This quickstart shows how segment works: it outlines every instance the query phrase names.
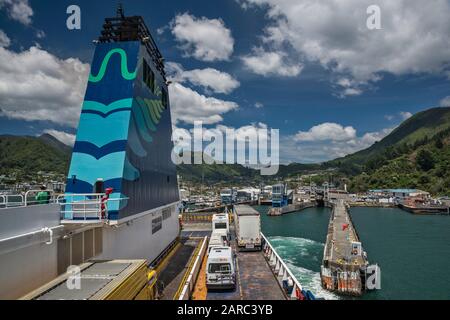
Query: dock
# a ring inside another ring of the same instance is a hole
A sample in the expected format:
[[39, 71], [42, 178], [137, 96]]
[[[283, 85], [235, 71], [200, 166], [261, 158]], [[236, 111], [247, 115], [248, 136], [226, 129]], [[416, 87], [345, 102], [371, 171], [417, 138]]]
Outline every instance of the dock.
[[450, 215], [450, 207], [441, 205], [413, 205], [401, 204], [400, 203], [399, 208], [404, 210], [413, 214], [422, 215]]
[[291, 204], [283, 207], [273, 208], [270, 209], [267, 214], [270, 216], [279, 216], [290, 213], [295, 212], [297, 212], [305, 209], [310, 208], [317, 206], [317, 202], [305, 202], [301, 203]]
[[363, 283], [363, 275], [361, 271], [367, 267], [368, 263], [366, 259], [366, 255], [363, 251], [359, 238], [351, 220], [347, 206], [343, 200], [334, 203], [329, 225], [321, 271], [321, 278], [322, 286], [327, 290], [341, 294], [358, 296], [362, 295], [365, 286]]

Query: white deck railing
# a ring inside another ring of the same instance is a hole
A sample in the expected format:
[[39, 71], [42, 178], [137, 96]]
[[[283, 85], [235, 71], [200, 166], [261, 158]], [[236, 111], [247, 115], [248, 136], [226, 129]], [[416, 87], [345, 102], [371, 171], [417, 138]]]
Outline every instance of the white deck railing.
[[[277, 279], [284, 290], [288, 289], [287, 293], [289, 298], [292, 300], [297, 300], [301, 299], [301, 293], [303, 289], [300, 283], [293, 274], [281, 257], [277, 253], [268, 240], [261, 232], [261, 236], [264, 241], [263, 251], [266, 258], [275, 275], [277, 276]], [[286, 283], [288, 288], [285, 287]]]
[[[54, 190], [28, 190], [24, 195], [22, 194], [0, 195], [0, 208], [9, 208], [24, 207], [43, 204], [57, 203], [56, 198]], [[36, 200], [36, 197], [39, 192], [46, 192], [50, 195], [47, 200]]]
[[120, 202], [123, 201], [129, 200], [129, 198], [111, 198], [105, 199], [106, 194], [102, 193], [90, 194], [66, 194], [58, 196], [57, 202], [61, 207], [61, 215], [63, 220], [68, 221], [72, 220], [75, 221], [87, 222], [95, 220], [99, 221], [108, 220], [108, 207], [111, 202], [119, 202], [118, 208], [120, 206]]

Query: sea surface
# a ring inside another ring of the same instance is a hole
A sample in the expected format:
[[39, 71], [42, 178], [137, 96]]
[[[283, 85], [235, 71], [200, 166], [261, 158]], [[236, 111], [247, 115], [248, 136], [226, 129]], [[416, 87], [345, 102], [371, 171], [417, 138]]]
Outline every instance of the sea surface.
[[[371, 264], [377, 263], [381, 269], [381, 290], [366, 293], [361, 299], [450, 299], [450, 216], [417, 216], [399, 209], [363, 208], [351, 208], [351, 215]], [[255, 207], [262, 215], [262, 231], [299, 280], [304, 288], [311, 290], [316, 296], [328, 299], [346, 299], [321, 288], [320, 281], [320, 270], [330, 213], [330, 209], [324, 208], [312, 208], [278, 217], [267, 217], [268, 206]]]

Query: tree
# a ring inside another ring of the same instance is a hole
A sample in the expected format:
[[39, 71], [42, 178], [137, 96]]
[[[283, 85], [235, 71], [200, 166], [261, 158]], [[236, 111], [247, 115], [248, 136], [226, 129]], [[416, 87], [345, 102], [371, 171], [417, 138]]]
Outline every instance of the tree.
[[416, 159], [416, 162], [420, 169], [424, 171], [428, 171], [434, 168], [434, 161], [433, 154], [429, 151], [425, 149], [423, 149], [418, 152]]
[[441, 149], [442, 149], [444, 145], [443, 144], [442, 140], [441, 139], [437, 139], [435, 143], [436, 148]]

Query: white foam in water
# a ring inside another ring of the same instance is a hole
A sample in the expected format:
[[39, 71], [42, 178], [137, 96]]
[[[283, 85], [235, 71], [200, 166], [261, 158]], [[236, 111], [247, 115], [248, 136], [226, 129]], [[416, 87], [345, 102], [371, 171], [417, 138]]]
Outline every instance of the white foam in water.
[[268, 237], [271, 244], [282, 258], [303, 287], [303, 289], [309, 290], [317, 297], [324, 298], [328, 300], [338, 300], [340, 297], [322, 288], [321, 284], [320, 273], [300, 266], [298, 260], [306, 259], [313, 260], [320, 269], [324, 245], [323, 243], [317, 242], [310, 239], [275, 236], [273, 237]]

